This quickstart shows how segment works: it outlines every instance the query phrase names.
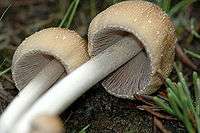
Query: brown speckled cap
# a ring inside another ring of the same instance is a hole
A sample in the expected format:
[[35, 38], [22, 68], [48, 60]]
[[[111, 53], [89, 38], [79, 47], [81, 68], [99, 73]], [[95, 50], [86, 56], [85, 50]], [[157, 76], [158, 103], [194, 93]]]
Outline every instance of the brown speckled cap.
[[116, 96], [124, 98], [128, 98], [133, 99], [135, 94], [150, 94], [154, 92], [159, 88], [162, 83], [162, 79], [168, 76], [172, 69], [173, 62], [174, 58], [174, 51], [176, 40], [175, 29], [173, 24], [167, 14], [162, 11], [158, 6], [152, 3], [146, 1], [138, 0], [132, 1], [127, 1], [116, 4], [108, 8], [104, 11], [97, 15], [90, 24], [88, 36], [89, 40], [89, 52], [90, 56], [94, 56], [103, 50], [117, 42], [122, 40], [124, 36], [132, 36], [139, 40], [143, 46], [144, 50], [134, 57], [128, 62], [113, 73], [108, 76], [102, 83], [106, 90], [110, 93]]
[[85, 40], [80, 37], [76, 32], [68, 30], [69, 29], [59, 28], [47, 28], [36, 33], [25, 39], [16, 51], [13, 58], [12, 67], [13, 78], [15, 82], [18, 89], [20, 90], [24, 88], [36, 75], [38, 73], [52, 60], [55, 59], [61, 63], [65, 69], [66, 73], [70, 73], [72, 71], [80, 65], [88, 60], [89, 58], [87, 51], [86, 43]]

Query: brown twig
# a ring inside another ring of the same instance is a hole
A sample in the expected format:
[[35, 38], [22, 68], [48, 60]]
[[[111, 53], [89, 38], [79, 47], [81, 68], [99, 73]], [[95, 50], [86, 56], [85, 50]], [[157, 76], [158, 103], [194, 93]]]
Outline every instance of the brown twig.
[[[157, 129], [156, 125], [154, 123], [153, 126], [153, 133], [157, 133], [158, 132]], [[154, 116], [153, 119], [154, 121]]]
[[166, 133], [171, 133], [171, 131], [167, 130], [162, 123], [162, 122], [155, 117], [154, 118], [154, 125], [158, 128], [159, 128], [161, 132]]
[[159, 92], [159, 96], [163, 98], [166, 98], [168, 93], [167, 94], [167, 90], [165, 89], [163, 89], [163, 90]]
[[3, 79], [4, 78], [9, 82], [14, 85], [15, 84], [13, 80], [8, 76], [6, 75], [2, 75]]
[[151, 96], [143, 95], [134, 95], [135, 99], [141, 101], [146, 104], [151, 106], [155, 106], [155, 104], [153, 104], [152, 100], [153, 102], [153, 98]]
[[141, 106], [136, 106], [136, 108], [140, 108], [140, 110], [144, 110], [144, 108], [148, 108], [152, 110], [153, 111], [163, 111], [163, 109], [159, 107], [153, 106], [143, 105], [139, 105]]
[[187, 66], [193, 69], [193, 70], [197, 70], [197, 66], [193, 63], [183, 51], [179, 44], [176, 44], [176, 48], [175, 48], [177, 56], [178, 56], [182, 63], [183, 63]]
[[138, 109], [147, 111], [148, 112], [152, 114], [152, 115], [162, 119], [171, 120], [176, 120], [176, 119], [170, 116], [164, 115], [160, 113], [155, 111], [152, 109], [151, 108], [151, 107], [144, 105], [142, 106], [137, 106]]
[[70, 112], [70, 113], [67, 118], [64, 122], [65, 123], [67, 123], [71, 117], [73, 113], [74, 112]]

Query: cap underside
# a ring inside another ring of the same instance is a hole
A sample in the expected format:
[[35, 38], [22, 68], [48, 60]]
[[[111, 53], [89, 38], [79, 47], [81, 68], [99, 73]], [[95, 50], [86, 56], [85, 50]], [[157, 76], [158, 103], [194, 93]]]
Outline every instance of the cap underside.
[[[12, 68], [13, 78], [15, 82], [16, 86], [19, 90], [23, 89], [35, 76], [53, 61], [57, 64], [57, 62], [61, 64], [66, 73], [65, 74], [69, 73], [85, 62], [89, 59], [86, 46], [86, 42], [76, 33], [67, 29], [59, 28], [48, 28], [46, 29], [45, 29], [35, 33], [29, 37], [25, 39], [16, 51], [13, 57], [13, 62]], [[53, 71], [53, 69], [50, 70]]]
[[39, 72], [47, 65], [53, 60], [57, 60], [57, 59], [49, 55], [43, 53], [37, 52], [35, 53], [30, 53], [23, 57], [22, 57], [20, 61], [15, 63], [15, 70], [17, 67], [17, 71], [13, 71], [13, 77], [15, 77], [15, 79], [19, 79], [21, 80], [16, 80], [16, 87], [19, 88], [24, 88]]
[[[118, 72], [113, 73], [111, 78], [107, 77], [103, 84], [107, 91], [114, 95], [125, 98], [129, 98], [132, 99], [134, 94], [151, 94], [155, 92], [160, 86], [163, 82], [162, 79], [167, 77], [170, 73], [172, 69], [174, 58], [174, 52], [176, 40], [175, 28], [173, 23], [167, 15], [160, 7], [150, 2], [145, 1], [141, 0], [134, 0], [132, 1], [126, 1], [113, 5], [102, 12], [96, 16], [93, 20], [90, 25], [88, 34], [90, 55], [94, 55], [107, 47], [122, 39], [119, 34], [116, 34], [116, 32], [122, 32], [126, 31], [139, 39], [142, 43], [144, 47], [145, 52], [139, 54], [133, 59], [124, 66], [126, 68], [119, 68]], [[106, 32], [105, 29], [111, 30], [111, 32]], [[96, 34], [100, 34], [98, 38]], [[117, 73], [121, 73], [120, 77]], [[125, 73], [122, 74], [123, 70]], [[137, 75], [137, 78], [134, 76]], [[101, 44], [97, 42], [101, 42]], [[134, 64], [131, 66], [130, 64]]]
[[[134, 98], [133, 94], [137, 94], [139, 92], [143, 91], [148, 84], [149, 82], [151, 69], [150, 64], [150, 60], [144, 48], [141, 52], [139, 49], [141, 47], [135, 47], [135, 51], [140, 51], [139, 53], [128, 62], [109, 75], [102, 83], [102, 84], [108, 92], [116, 96], [124, 98]], [[117, 28], [107, 28], [98, 32], [94, 37], [92, 41], [95, 45], [90, 48], [90, 52], [92, 56], [96, 55], [110, 46], [115, 44], [120, 41], [123, 41], [123, 39], [126, 35], [126, 39], [129, 38], [129, 41], [124, 41], [127, 43], [132, 43], [134, 47], [134, 44], [135, 46], [133, 39], [136, 40], [141, 43], [137, 44], [142, 46], [141, 42], [132, 34], [122, 30], [123, 29]]]

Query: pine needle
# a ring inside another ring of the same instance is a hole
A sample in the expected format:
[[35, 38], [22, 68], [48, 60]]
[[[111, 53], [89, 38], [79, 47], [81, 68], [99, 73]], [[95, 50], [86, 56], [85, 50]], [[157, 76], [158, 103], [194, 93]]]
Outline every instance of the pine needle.
[[168, 96], [167, 100], [168, 102], [165, 101], [158, 97], [154, 97], [154, 99], [155, 103], [161, 107], [168, 113], [176, 117], [181, 121], [182, 121], [188, 132], [191, 133], [197, 132], [200, 133], [200, 79], [197, 73], [195, 71], [193, 74], [193, 85], [195, 92], [195, 101], [193, 100], [187, 83], [182, 73], [177, 69], [177, 65], [175, 68], [176, 68], [178, 74], [179, 82], [177, 83], [173, 83], [170, 79], [166, 79], [167, 87], [168, 94], [166, 95]]
[[6, 69], [1, 72], [0, 71], [0, 76], [4, 75], [5, 74], [11, 70], [11, 67], [10, 67]]
[[64, 16], [64, 17], [59, 25], [59, 27], [62, 27], [69, 28], [71, 24], [75, 14], [80, 1], [81, 0], [75, 0], [73, 1], [72, 1], [69, 7]]
[[5, 10], [1, 16], [0, 18], [0, 22], [2, 20], [8, 10], [11, 6], [13, 4], [10, 4]]
[[192, 51], [185, 49], [184, 48], [185, 53], [189, 55], [194, 58], [200, 59], [200, 54], [198, 54]]

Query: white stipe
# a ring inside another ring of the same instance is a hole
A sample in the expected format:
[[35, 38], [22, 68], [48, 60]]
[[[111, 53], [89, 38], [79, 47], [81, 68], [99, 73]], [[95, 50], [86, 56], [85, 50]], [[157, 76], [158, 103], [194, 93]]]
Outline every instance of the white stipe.
[[16, 97], [10, 104], [3, 113], [0, 118], [0, 133], [8, 133], [10, 129], [14, 128], [13, 127], [16, 123], [19, 118], [24, 115], [24, 114], [32, 105], [37, 99], [39, 97], [45, 92], [54, 84], [56, 80], [58, 80], [64, 71], [64, 69], [62, 65], [57, 61], [56, 60], [52, 60], [51, 62], [47, 64], [45, 68], [39, 72], [33, 80], [31, 80], [29, 84], [22, 90], [20, 92]]
[[143, 49], [141, 48], [136, 48], [139, 50], [137, 51], [134, 50], [136, 47], [140, 47], [137, 42], [133, 38], [129, 37], [125, 37], [117, 43], [111, 46], [96, 56], [91, 59], [87, 62], [75, 70], [56, 84], [47, 92], [39, 99], [36, 102], [26, 114], [20, 119], [15, 127], [13, 127], [13, 133], [28, 133], [30, 128], [30, 124], [33, 118], [41, 114], [48, 114], [52, 115], [59, 114], [63, 111], [69, 106], [79, 97], [84, 93], [91, 87], [104, 78], [110, 73], [115, 70], [135, 56]]

